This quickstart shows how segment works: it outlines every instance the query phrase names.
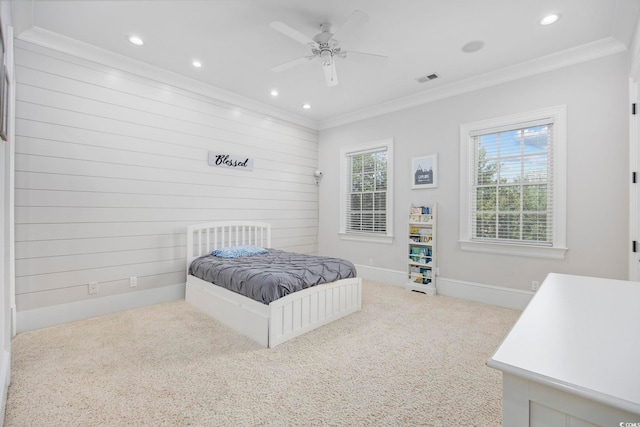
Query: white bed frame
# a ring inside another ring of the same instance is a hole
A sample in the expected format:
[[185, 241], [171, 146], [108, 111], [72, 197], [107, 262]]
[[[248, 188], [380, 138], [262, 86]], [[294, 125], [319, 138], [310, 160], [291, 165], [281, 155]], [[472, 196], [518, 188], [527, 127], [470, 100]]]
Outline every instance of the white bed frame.
[[267, 305], [195, 277], [188, 274], [190, 263], [196, 258], [223, 247], [252, 244], [263, 247], [271, 247], [271, 226], [267, 223], [243, 221], [237, 222], [225, 221], [189, 226], [187, 232], [187, 262], [186, 301], [190, 304], [224, 324], [264, 346], [272, 348], [286, 341], [348, 315], [361, 309], [362, 286], [361, 278], [351, 278], [311, 287], [288, 295]]

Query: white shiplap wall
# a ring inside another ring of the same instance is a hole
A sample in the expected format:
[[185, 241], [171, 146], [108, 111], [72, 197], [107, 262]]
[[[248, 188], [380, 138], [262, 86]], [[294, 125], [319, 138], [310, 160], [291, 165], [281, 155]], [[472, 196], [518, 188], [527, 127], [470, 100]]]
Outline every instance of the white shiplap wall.
[[[16, 172], [15, 207], [16, 229], [16, 300], [18, 315], [51, 307], [185, 283], [186, 225], [207, 221], [241, 219], [268, 221], [273, 225], [273, 247], [303, 252], [315, 252], [318, 210], [317, 191], [312, 175], [317, 166], [318, 138], [317, 131], [257, 113], [181, 88], [178, 78], [163, 81], [91, 61], [23, 41], [16, 40]], [[254, 158], [253, 172], [210, 167], [206, 162], [209, 149]], [[99, 281], [99, 294], [88, 295], [88, 282]], [[138, 287], [129, 288], [129, 276], [138, 276]]]

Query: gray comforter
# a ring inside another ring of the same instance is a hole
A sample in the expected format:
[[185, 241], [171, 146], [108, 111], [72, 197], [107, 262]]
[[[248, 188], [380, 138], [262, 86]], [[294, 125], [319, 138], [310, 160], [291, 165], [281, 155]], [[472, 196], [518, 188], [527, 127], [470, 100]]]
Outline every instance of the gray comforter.
[[190, 265], [189, 274], [246, 296], [260, 302], [267, 304], [290, 293], [313, 286], [346, 278], [356, 277], [356, 269], [352, 263], [344, 259], [295, 253], [273, 249], [269, 249], [266, 254], [235, 258], [222, 258], [210, 255], [197, 258]]

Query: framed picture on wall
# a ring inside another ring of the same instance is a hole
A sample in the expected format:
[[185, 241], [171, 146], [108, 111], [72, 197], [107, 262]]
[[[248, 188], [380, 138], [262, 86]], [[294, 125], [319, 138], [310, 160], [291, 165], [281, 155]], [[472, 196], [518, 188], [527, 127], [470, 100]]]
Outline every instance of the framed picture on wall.
[[411, 163], [412, 189], [436, 188], [438, 184], [438, 155], [436, 154], [425, 156], [412, 158]]

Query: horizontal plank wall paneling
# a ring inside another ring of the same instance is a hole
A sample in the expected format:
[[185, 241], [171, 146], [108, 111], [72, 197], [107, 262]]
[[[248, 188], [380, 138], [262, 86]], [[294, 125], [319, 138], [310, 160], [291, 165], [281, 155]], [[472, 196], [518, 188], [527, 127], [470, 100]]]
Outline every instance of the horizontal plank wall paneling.
[[[207, 221], [239, 219], [267, 221], [273, 225], [273, 247], [304, 252], [316, 252], [318, 200], [313, 174], [317, 167], [318, 131], [237, 107], [181, 88], [179, 77], [164, 82], [127, 72], [19, 40], [16, 44], [16, 188], [15, 192], [16, 240], [16, 300], [19, 313], [50, 307], [177, 285], [185, 282], [185, 234], [187, 225]], [[254, 169], [250, 172], [208, 166], [209, 150], [254, 158]], [[98, 294], [88, 295], [88, 282], [98, 282]], [[128, 286], [131, 275], [139, 278], [136, 288]]]

